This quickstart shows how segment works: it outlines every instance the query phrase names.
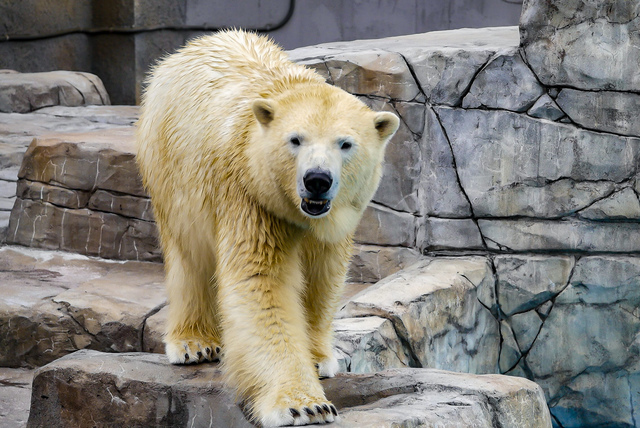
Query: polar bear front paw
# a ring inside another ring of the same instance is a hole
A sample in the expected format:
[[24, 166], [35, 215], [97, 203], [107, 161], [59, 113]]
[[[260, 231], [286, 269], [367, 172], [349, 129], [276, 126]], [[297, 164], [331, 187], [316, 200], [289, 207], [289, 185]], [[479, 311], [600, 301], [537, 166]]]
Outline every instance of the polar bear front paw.
[[293, 425], [297, 426], [313, 424], [321, 424], [333, 422], [339, 418], [337, 410], [335, 406], [329, 402], [320, 402], [315, 404], [301, 404], [288, 408], [271, 411], [259, 418], [260, 423], [262, 427], [267, 428]]
[[187, 340], [165, 340], [165, 352], [169, 360], [173, 364], [193, 364], [205, 362], [219, 362], [221, 352], [221, 348], [215, 341], [194, 338]]

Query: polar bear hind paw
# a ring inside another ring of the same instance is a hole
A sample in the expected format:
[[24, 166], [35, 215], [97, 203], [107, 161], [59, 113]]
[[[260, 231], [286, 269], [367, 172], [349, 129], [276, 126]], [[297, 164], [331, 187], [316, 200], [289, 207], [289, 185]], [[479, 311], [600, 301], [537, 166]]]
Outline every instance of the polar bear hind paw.
[[295, 426], [330, 423], [339, 419], [338, 413], [336, 407], [329, 402], [291, 407], [287, 409], [277, 410], [272, 411], [260, 418], [260, 423], [262, 427], [266, 428], [295, 425]]
[[165, 352], [169, 360], [173, 364], [194, 364], [206, 362], [219, 362], [221, 351], [219, 344], [212, 340], [198, 339], [194, 338], [185, 340], [167, 340], [165, 343]]
[[338, 360], [332, 356], [323, 360], [317, 363], [318, 374], [320, 378], [329, 378], [334, 377], [337, 373], [339, 369], [339, 365]]

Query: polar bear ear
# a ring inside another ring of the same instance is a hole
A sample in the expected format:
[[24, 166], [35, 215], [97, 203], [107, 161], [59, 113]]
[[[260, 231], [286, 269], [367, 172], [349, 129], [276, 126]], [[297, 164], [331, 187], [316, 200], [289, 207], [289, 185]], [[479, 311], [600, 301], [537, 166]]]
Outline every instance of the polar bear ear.
[[399, 120], [397, 116], [391, 113], [387, 112], [379, 112], [375, 114], [374, 125], [376, 130], [377, 130], [381, 140], [385, 140], [391, 137], [397, 130], [399, 126]]
[[258, 121], [264, 126], [268, 126], [274, 118], [275, 104], [269, 100], [263, 99], [257, 99], [252, 105], [252, 109], [255, 116]]

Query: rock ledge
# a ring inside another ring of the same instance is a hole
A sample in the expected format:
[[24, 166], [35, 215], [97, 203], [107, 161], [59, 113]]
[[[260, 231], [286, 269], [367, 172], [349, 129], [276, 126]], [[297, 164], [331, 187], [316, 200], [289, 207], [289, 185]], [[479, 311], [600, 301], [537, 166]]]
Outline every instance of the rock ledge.
[[[83, 350], [62, 358], [38, 370], [34, 377], [29, 427], [110, 426], [187, 426], [252, 427], [225, 388], [217, 365], [171, 366], [164, 355], [139, 353], [112, 354]], [[396, 426], [410, 427], [427, 426], [452, 427], [467, 426], [494, 428], [499, 427], [551, 427], [551, 422], [542, 391], [538, 385], [525, 379], [498, 375], [469, 375], [430, 369], [395, 369], [368, 375], [345, 374], [323, 381], [325, 392], [341, 411], [341, 420], [331, 426], [340, 427], [374, 426], [382, 428]]]

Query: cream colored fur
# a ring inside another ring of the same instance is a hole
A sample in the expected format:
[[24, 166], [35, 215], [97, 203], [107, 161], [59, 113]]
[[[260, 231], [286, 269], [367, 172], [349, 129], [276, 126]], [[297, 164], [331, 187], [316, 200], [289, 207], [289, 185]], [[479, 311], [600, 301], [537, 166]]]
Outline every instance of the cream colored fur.
[[[172, 364], [215, 360], [221, 351], [224, 371], [256, 419], [265, 427], [333, 421], [334, 417], [317, 376], [333, 376], [338, 366], [332, 354], [331, 323], [346, 275], [353, 232], [379, 182], [385, 145], [398, 127], [398, 118], [390, 113], [374, 113], [354, 97], [327, 84], [315, 72], [290, 62], [284, 52], [266, 38], [240, 31], [228, 31], [196, 39], [176, 53], [162, 60], [152, 71], [144, 97], [137, 133], [139, 166], [152, 201], [164, 251], [169, 310], [165, 341], [167, 354]], [[300, 210], [299, 169], [318, 161], [336, 173], [336, 190], [328, 214], [316, 219]], [[338, 144], [348, 137], [354, 146], [346, 153]], [[302, 136], [300, 147], [292, 147], [291, 136]]]

